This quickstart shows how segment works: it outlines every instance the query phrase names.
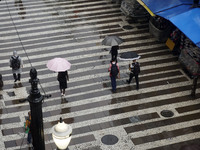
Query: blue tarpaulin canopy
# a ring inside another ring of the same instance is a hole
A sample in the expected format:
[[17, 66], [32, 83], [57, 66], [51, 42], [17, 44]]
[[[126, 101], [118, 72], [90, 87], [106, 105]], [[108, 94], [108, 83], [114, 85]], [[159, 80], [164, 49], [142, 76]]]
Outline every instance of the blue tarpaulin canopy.
[[200, 8], [191, 8], [191, 7], [193, 4], [193, 0], [139, 0], [137, 1], [141, 3], [141, 1], [142, 1], [150, 11], [154, 14], [162, 17], [170, 21], [180, 30], [195, 44], [199, 47], [200, 47]]

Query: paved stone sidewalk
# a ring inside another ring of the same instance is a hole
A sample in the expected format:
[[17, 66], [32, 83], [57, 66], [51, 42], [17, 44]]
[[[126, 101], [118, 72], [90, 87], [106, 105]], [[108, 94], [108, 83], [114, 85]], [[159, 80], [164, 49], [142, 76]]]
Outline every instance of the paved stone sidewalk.
[[[43, 107], [44, 132], [45, 136], [45, 145], [47, 150], [51, 150], [56, 148], [51, 136], [51, 129], [58, 121], [61, 116], [73, 129], [72, 141], [69, 146], [69, 150], [178, 150], [182, 145], [192, 143], [200, 143], [200, 117], [199, 102], [200, 92], [198, 87], [195, 101], [190, 96], [192, 81], [182, 70], [176, 56], [172, 55], [168, 48], [162, 43], [158, 42], [149, 34], [148, 27], [148, 23], [145, 18], [141, 18], [134, 23], [128, 22], [126, 17], [121, 13], [119, 4], [111, 3], [111, 0], [72, 0], [64, 1], [60, 0], [44, 1], [1, 0], [0, 3], [0, 53], [0, 73], [3, 75], [4, 85], [3, 89], [0, 93], [0, 149], [14, 150], [21, 149], [26, 150], [31, 146], [27, 144], [23, 126], [29, 107], [29, 102], [19, 103], [29, 95], [30, 86], [29, 79], [29, 72], [32, 65], [37, 69], [41, 85], [40, 92], [53, 95], [52, 97], [44, 100]], [[135, 80], [129, 86], [126, 82], [129, 76], [128, 66], [129, 61], [119, 61], [121, 78], [117, 80], [117, 92], [112, 94], [111, 90], [110, 79], [107, 71], [111, 57], [109, 53], [110, 47], [101, 45], [101, 42], [106, 35], [119, 35], [125, 42], [120, 45], [119, 54], [123, 52], [134, 51], [141, 55], [139, 62], [141, 66], [140, 83], [140, 89], [135, 91]], [[67, 94], [66, 98], [61, 98], [57, 78], [57, 73], [48, 70], [46, 66], [47, 61], [55, 57], [61, 57], [65, 58], [71, 62], [72, 66], [69, 72], [70, 79], [68, 83]], [[21, 84], [14, 84], [10, 68], [8, 65], [9, 58], [12, 54], [13, 50], [17, 50], [18, 54], [23, 58], [24, 65]], [[169, 117], [165, 117], [160, 114], [164, 110], [168, 110], [172, 112], [173, 116]], [[122, 27], [130, 25], [132, 28], [128, 30]]]

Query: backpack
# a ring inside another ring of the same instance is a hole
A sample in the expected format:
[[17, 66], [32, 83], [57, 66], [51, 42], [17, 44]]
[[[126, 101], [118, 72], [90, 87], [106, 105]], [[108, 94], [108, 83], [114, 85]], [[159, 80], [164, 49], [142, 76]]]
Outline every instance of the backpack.
[[140, 67], [138, 62], [134, 63], [136, 64], [131, 64], [134, 66], [131, 68], [131, 72], [135, 75], [139, 74], [140, 72]]
[[11, 66], [14, 70], [18, 70], [20, 67], [20, 63], [19, 56], [16, 57], [16, 58], [12, 56], [11, 58], [12, 58], [11, 62]]
[[27, 125], [27, 128], [25, 132], [26, 133], [28, 133], [30, 131], [30, 127], [31, 121], [29, 117], [25, 120], [27, 121], [24, 123], [24, 129]]
[[114, 64], [110, 64], [112, 65], [111, 68], [111, 76], [117, 77], [116, 76], [118, 75], [119, 71], [117, 66], [116, 63]]

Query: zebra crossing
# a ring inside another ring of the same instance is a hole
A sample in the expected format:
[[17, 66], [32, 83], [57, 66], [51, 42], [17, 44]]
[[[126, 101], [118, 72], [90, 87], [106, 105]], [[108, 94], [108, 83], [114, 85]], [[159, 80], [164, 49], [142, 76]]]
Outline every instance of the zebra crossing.
[[[43, 94], [51, 94], [52, 97], [44, 100], [43, 107], [44, 132], [45, 136], [45, 146], [47, 150], [57, 149], [51, 137], [51, 129], [58, 121], [60, 117], [73, 128], [72, 136], [72, 140], [69, 146], [70, 150], [153, 150], [178, 150], [181, 145], [200, 142], [200, 119], [199, 102], [200, 92], [198, 88], [195, 101], [190, 96], [192, 80], [182, 71], [176, 56], [172, 55], [168, 49], [164, 44], [159, 42], [149, 34], [148, 27], [148, 22], [142, 18], [135, 23], [129, 24], [126, 17], [120, 12], [118, 4], [113, 3], [109, 0], [71, 0], [67, 1], [59, 0], [39, 0], [35, 1], [7, 0], [2, 0], [0, 3], [0, 53], [0, 72], [3, 76], [4, 84], [3, 90], [0, 93], [0, 145], [0, 149], [15, 150], [21, 149], [26, 150], [31, 146], [27, 144], [23, 126], [24, 126], [25, 117], [30, 108], [28, 102], [20, 103], [19, 101], [24, 99], [29, 95], [30, 85], [29, 80], [30, 78], [29, 73], [31, 66], [36, 67], [40, 81], [40, 92]], [[109, 47], [101, 45], [101, 42], [106, 35], [118, 35], [126, 41], [120, 46], [119, 53], [131, 51], [135, 51], [141, 55], [141, 59], [139, 61], [141, 65], [140, 84], [140, 91], [135, 90], [135, 83], [126, 84], [126, 80], [129, 76], [128, 65], [129, 62], [118, 60], [120, 68], [120, 79], [117, 79], [117, 93], [112, 94], [108, 71], [108, 67], [110, 60]], [[57, 74], [48, 70], [46, 66], [47, 61], [55, 57], [64, 57], [73, 65], [69, 71], [69, 80], [65, 98], [61, 98], [57, 78]], [[13, 50], [17, 50], [18, 54], [22, 57], [24, 64], [21, 83], [15, 85], [8, 62]], [[113, 145], [107, 145], [102, 142], [102, 137], [112, 134], [116, 136], [119, 141]], [[161, 115], [161, 110], [169, 110], [173, 112], [175, 116], [166, 118]], [[126, 25], [131, 25], [134, 29], [127, 30], [122, 27]]]

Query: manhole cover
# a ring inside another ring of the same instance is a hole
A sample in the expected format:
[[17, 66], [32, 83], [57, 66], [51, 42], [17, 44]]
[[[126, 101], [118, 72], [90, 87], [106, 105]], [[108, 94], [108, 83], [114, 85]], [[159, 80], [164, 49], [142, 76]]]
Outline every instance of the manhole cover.
[[102, 143], [106, 144], [107, 145], [113, 145], [117, 143], [118, 142], [118, 138], [114, 135], [106, 135], [101, 138]]
[[129, 30], [133, 29], [133, 27], [129, 25], [125, 25], [124, 27], [123, 25], [123, 29]]
[[172, 111], [168, 110], [163, 110], [162, 112], [161, 110], [161, 115], [164, 117], [170, 117], [174, 116], [174, 113]]

